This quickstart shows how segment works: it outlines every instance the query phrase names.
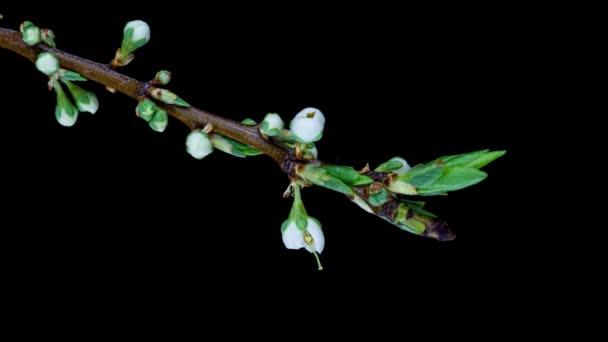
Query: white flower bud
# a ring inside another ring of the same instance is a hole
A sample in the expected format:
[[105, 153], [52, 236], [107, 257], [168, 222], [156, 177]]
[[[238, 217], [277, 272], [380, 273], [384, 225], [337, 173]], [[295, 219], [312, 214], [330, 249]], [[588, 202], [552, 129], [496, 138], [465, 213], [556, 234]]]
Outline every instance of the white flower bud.
[[50, 75], [58, 71], [60, 65], [58, 60], [54, 54], [46, 52], [42, 52], [44, 53], [39, 54], [35, 64], [36, 68], [43, 73], [47, 75]]
[[78, 108], [80, 112], [88, 112], [92, 114], [95, 114], [99, 107], [99, 103], [97, 98], [95, 94], [91, 92], [85, 90], [70, 81], [62, 80], [63, 83], [66, 84], [71, 93], [75, 103]]
[[149, 25], [145, 22], [141, 20], [135, 20], [127, 23], [124, 28], [123, 33], [127, 35], [129, 29], [134, 29], [130, 37], [132, 42], [139, 42], [139, 47], [145, 45], [150, 39], [150, 29]]
[[260, 132], [268, 136], [274, 136], [278, 135], [280, 131], [284, 128], [284, 122], [278, 114], [274, 113], [270, 113], [265, 116], [260, 126]]
[[325, 122], [325, 118], [321, 111], [315, 108], [310, 107], [304, 109], [298, 113], [290, 123], [290, 129], [297, 137], [300, 141], [306, 143], [319, 141], [321, 139]]
[[187, 137], [186, 141], [186, 145], [187, 151], [190, 155], [196, 159], [202, 159], [208, 155], [213, 151], [213, 147], [211, 142], [207, 134], [203, 132], [199, 131], [192, 131]]

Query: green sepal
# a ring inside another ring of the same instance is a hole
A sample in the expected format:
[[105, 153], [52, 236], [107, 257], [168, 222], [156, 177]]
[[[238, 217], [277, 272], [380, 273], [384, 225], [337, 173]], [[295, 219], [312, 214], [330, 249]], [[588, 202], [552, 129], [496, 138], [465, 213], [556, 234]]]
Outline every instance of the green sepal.
[[120, 50], [121, 55], [124, 59], [133, 52], [147, 43], [147, 39], [140, 39], [136, 41], [132, 40], [134, 29], [131, 27], [124, 31], [123, 39]]
[[269, 129], [268, 124], [266, 121], [262, 121], [261, 125], [260, 126], [261, 132], [267, 136], [273, 137], [278, 135], [280, 133], [280, 129], [277, 128]]
[[285, 129], [281, 129], [278, 134], [272, 138], [292, 148], [294, 144], [299, 141], [295, 134], [289, 130]]
[[281, 233], [284, 234], [284, 233], [291, 222], [291, 221], [292, 220], [288, 219], [284, 221], [281, 226]]

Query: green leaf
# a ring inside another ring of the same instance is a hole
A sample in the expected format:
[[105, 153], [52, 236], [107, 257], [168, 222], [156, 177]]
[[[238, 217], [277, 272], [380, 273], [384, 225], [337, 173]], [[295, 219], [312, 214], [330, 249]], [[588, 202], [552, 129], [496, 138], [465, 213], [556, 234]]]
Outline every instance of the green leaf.
[[453, 167], [448, 169], [439, 179], [425, 187], [421, 188], [417, 188], [420, 194], [426, 194], [439, 193], [458, 190], [465, 188], [478, 183], [487, 177], [487, 173], [473, 168]]
[[87, 81], [87, 79], [76, 72], [64, 69], [60, 69], [59, 71], [59, 75], [62, 80], [73, 81]]
[[382, 172], [389, 173], [399, 169], [404, 166], [403, 165], [400, 161], [394, 160], [390, 160], [378, 166], [374, 171], [378, 172]]
[[354, 195], [354, 192], [351, 187], [347, 185], [340, 180], [336, 178], [330, 178], [330, 179], [324, 182], [320, 185], [331, 190], [342, 193], [346, 195]]
[[360, 185], [372, 183], [373, 179], [367, 176], [363, 175], [358, 172], [353, 168], [349, 166], [327, 165], [322, 165], [321, 168], [327, 171], [328, 174], [348, 184], [355, 185]]
[[263, 153], [247, 145], [226, 137], [222, 135], [216, 133], [208, 135], [211, 139], [212, 145], [217, 149], [226, 153], [233, 155], [237, 157], [244, 158], [248, 156], [254, 156], [259, 155]]
[[403, 174], [398, 177], [401, 180], [411, 184], [418, 188], [426, 186], [432, 183], [441, 177], [445, 170], [445, 166], [441, 163], [432, 162], [426, 164], [418, 165], [415, 167], [408, 170]]
[[317, 165], [309, 164], [304, 169], [301, 173], [300, 176], [306, 180], [316, 185], [324, 187], [334, 191], [342, 193], [348, 195], [354, 195], [352, 188], [339, 179], [333, 176], [325, 169]]
[[457, 155], [447, 156], [437, 159], [438, 161], [442, 161], [449, 167], [463, 167], [470, 168], [479, 169], [498, 158], [504, 155], [507, 151], [490, 151], [487, 149], [483, 150], [467, 153]]

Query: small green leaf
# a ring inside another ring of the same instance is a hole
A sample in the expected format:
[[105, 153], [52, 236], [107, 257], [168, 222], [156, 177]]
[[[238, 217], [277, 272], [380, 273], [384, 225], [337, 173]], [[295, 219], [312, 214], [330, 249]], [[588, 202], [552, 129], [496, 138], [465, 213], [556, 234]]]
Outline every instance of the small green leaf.
[[178, 96], [176, 94], [176, 98], [173, 103], [175, 105], [184, 107], [188, 107], [191, 105], [184, 100]]
[[375, 193], [369, 195], [369, 203], [373, 206], [378, 206], [382, 205], [388, 201], [390, 197], [389, 193], [386, 189], [382, 188], [379, 192]]
[[425, 204], [425, 202], [419, 201], [403, 200], [408, 206], [410, 208], [414, 211], [421, 214], [436, 218], [437, 216], [423, 209], [423, 207]]
[[254, 126], [258, 123], [256, 121], [250, 118], [247, 118], [240, 122], [244, 125], [250, 126]]
[[321, 168], [327, 171], [328, 174], [348, 184], [355, 185], [360, 185], [372, 183], [373, 181], [370, 177], [363, 175], [358, 172], [353, 168], [349, 166], [327, 165], [322, 165]]
[[382, 172], [389, 173], [399, 169], [403, 167], [403, 165], [400, 161], [394, 160], [390, 160], [378, 166], [374, 171], [378, 172]]
[[212, 134], [208, 134], [214, 147], [219, 150], [237, 157], [244, 158], [250, 156], [257, 156], [263, 153], [247, 145], [226, 137], [219, 134], [216, 133]]
[[342, 193], [346, 195], [354, 195], [354, 192], [351, 187], [347, 185], [340, 180], [336, 178], [331, 178], [328, 180], [324, 182], [320, 185], [331, 190]]
[[348, 195], [353, 195], [354, 193], [351, 187], [346, 184], [339, 179], [333, 176], [324, 168], [314, 164], [308, 164], [300, 174], [301, 177], [313, 184], [327, 188], [331, 190], [339, 192]]
[[470, 168], [479, 169], [498, 158], [504, 155], [507, 151], [490, 151], [487, 149], [483, 150], [467, 153], [456, 155], [442, 157], [437, 159], [438, 161], [442, 161], [449, 167], [463, 167]]
[[59, 69], [59, 76], [62, 80], [71, 81], [87, 81], [87, 79], [78, 73], [75, 72], [70, 70], [63, 69]]

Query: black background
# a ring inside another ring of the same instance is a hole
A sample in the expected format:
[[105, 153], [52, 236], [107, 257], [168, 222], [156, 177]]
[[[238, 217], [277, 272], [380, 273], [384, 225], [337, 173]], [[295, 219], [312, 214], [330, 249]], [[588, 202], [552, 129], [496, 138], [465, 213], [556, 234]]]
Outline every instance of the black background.
[[[517, 177], [521, 146], [516, 142], [528, 133], [524, 119], [535, 109], [523, 105], [533, 93], [529, 81], [522, 81], [522, 71], [533, 57], [529, 40], [516, 28], [524, 25], [525, 18], [507, 18], [492, 10], [482, 17], [448, 9], [414, 10], [306, 7], [285, 8], [256, 6], [219, 8], [203, 5], [203, 9], [153, 7], [136, 10], [117, 10], [103, 7], [88, 9], [87, 15], [75, 15], [50, 8], [5, 10], [1, 26], [16, 29], [23, 19], [54, 30], [59, 48], [100, 62], [109, 61], [120, 43], [125, 22], [140, 18], [151, 24], [152, 40], [136, 53], [135, 61], [120, 71], [143, 81], [152, 78], [157, 70], [166, 69], [174, 73], [170, 88], [193, 105], [236, 120], [248, 117], [260, 120], [266, 112], [278, 112], [287, 120], [307, 105], [322, 109], [327, 121], [323, 140], [318, 145], [321, 160], [360, 167], [369, 162], [372, 167], [394, 156], [404, 156], [412, 165], [445, 155], [487, 148], [509, 150], [507, 155], [486, 168], [489, 178], [475, 187], [427, 201], [429, 210], [446, 219], [456, 232], [457, 240], [443, 243], [408, 234], [357, 208], [342, 196], [316, 187], [302, 193], [308, 213], [322, 222], [326, 238], [322, 272], [316, 271], [314, 259], [308, 252], [286, 250], [281, 242], [280, 226], [288, 214], [292, 202], [281, 197], [289, 181], [275, 164], [264, 156], [242, 160], [217, 152], [198, 162], [185, 153], [186, 127], [172, 119], [165, 133], [155, 133], [134, 114], [135, 101], [88, 81], [85, 87], [98, 95], [101, 107], [96, 115], [81, 114], [74, 128], [63, 128], [54, 119], [55, 96], [46, 90], [46, 79], [30, 62], [10, 52], [0, 50], [3, 147], [4, 195], [11, 202], [5, 210], [19, 219], [5, 228], [20, 234], [9, 260], [28, 264], [18, 268], [22, 275], [50, 283], [74, 276], [80, 287], [102, 284], [108, 288], [132, 287], [145, 289], [243, 286], [243, 292], [266, 279], [284, 279], [285, 274], [317, 278], [319, 282], [347, 279], [352, 291], [375, 283], [389, 293], [413, 293], [442, 298], [460, 297], [464, 291], [479, 291], [510, 282], [517, 287], [517, 257], [528, 243], [511, 198], [519, 193]], [[279, 280], [277, 286], [285, 289], [287, 281]]]

